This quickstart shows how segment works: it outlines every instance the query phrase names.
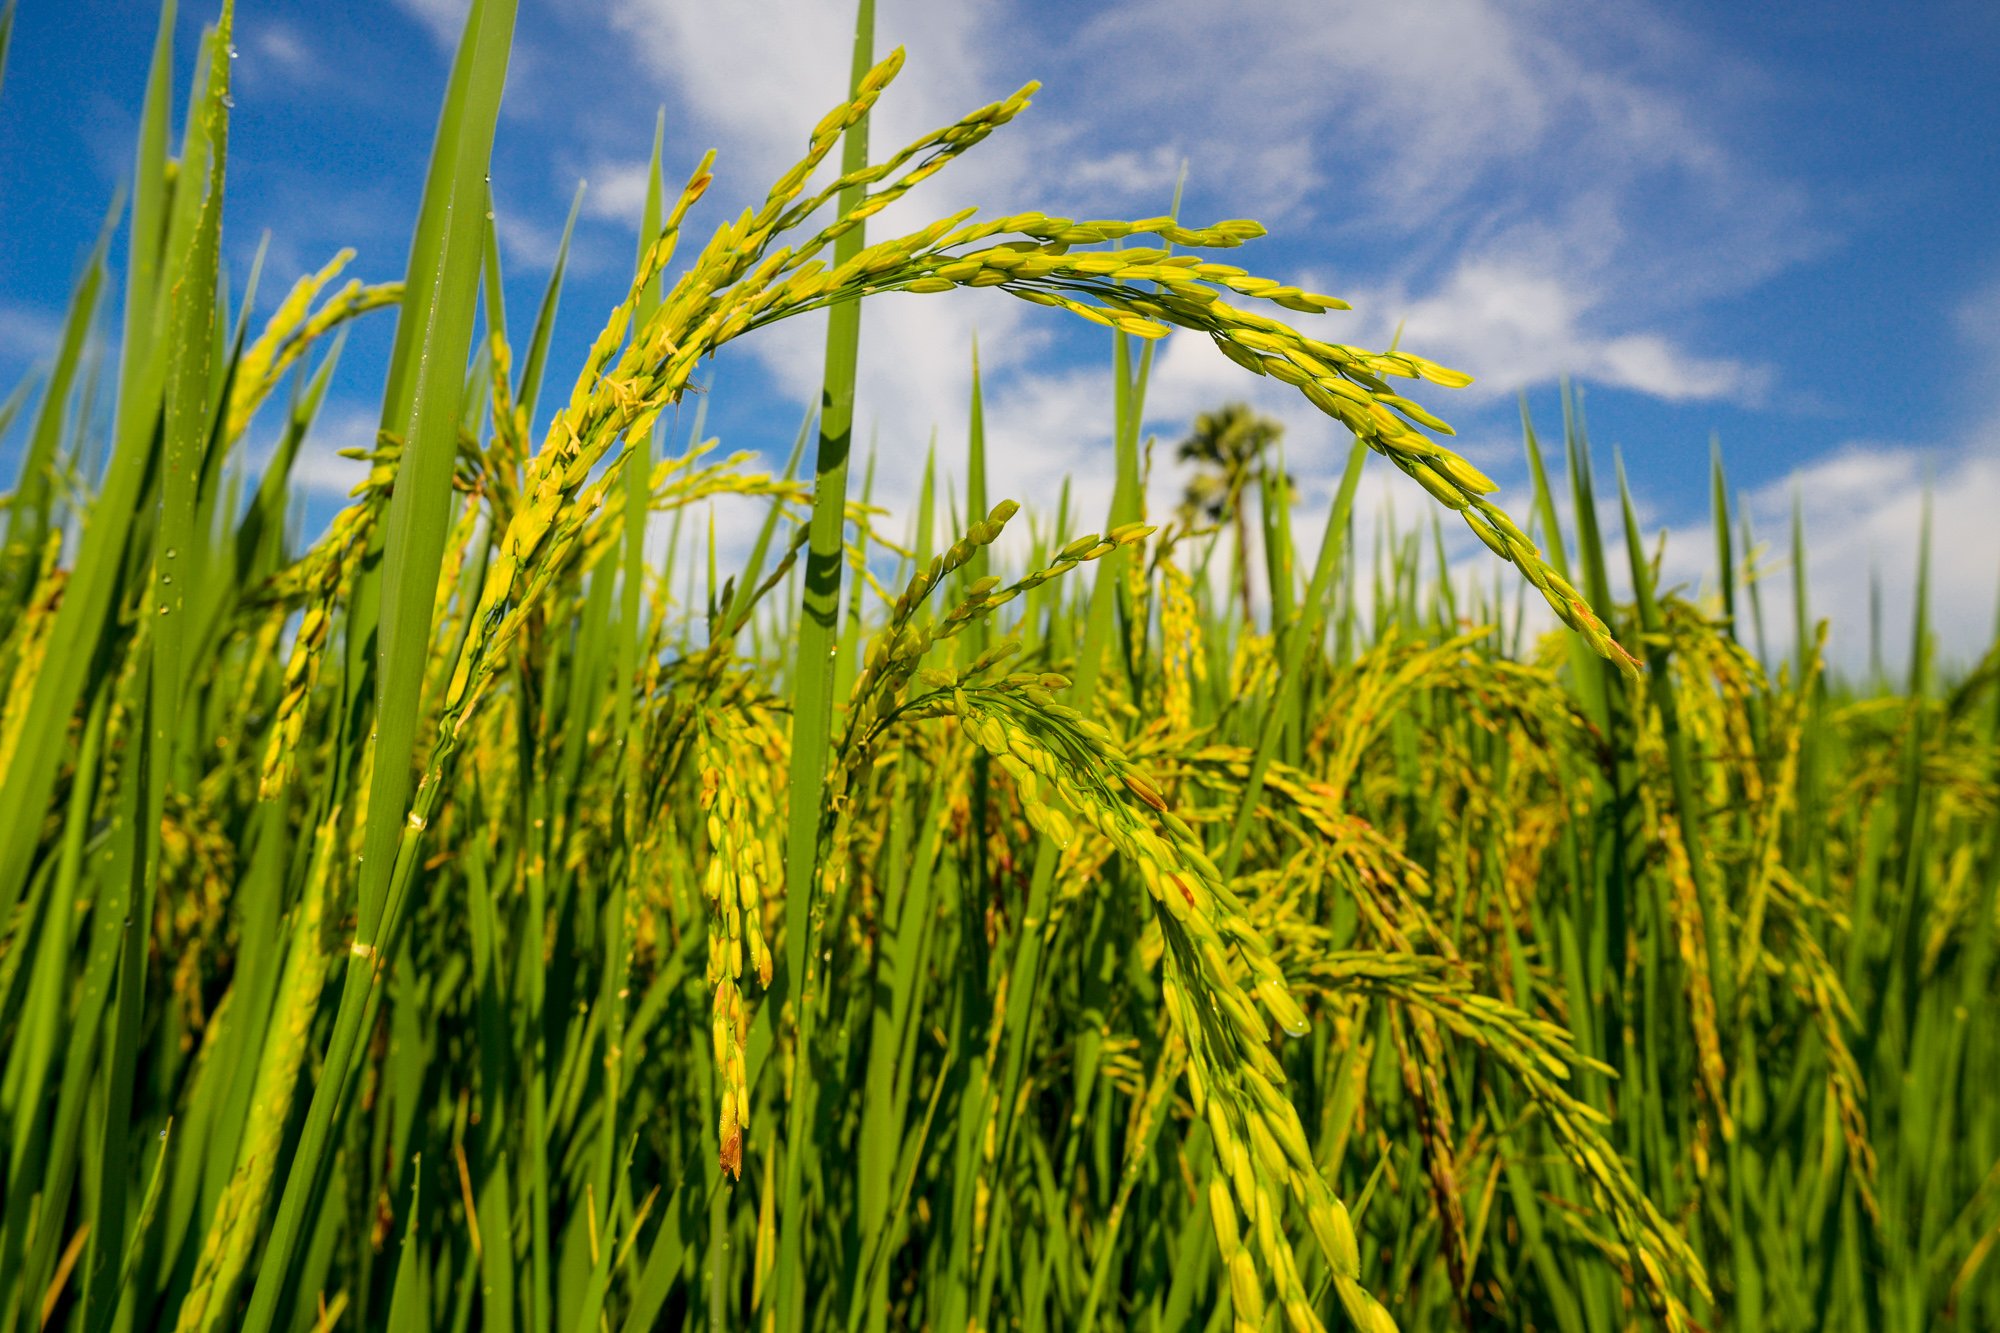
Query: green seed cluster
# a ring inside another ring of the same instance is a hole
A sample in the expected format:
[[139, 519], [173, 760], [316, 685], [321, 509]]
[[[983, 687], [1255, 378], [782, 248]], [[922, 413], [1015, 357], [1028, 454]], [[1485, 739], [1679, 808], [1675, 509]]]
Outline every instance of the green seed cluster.
[[1167, 557], [1160, 564], [1160, 606], [1162, 649], [1162, 712], [1169, 734], [1183, 734], [1191, 728], [1193, 715], [1192, 696], [1194, 683], [1207, 677], [1207, 664], [1202, 649], [1200, 621], [1189, 576]]
[[736, 761], [744, 746], [739, 736], [734, 745], [717, 733], [741, 730], [732, 714], [717, 713], [703, 719], [696, 731], [696, 762], [700, 772], [700, 803], [711, 850], [702, 885], [709, 909], [707, 979], [712, 991], [711, 1034], [716, 1066], [721, 1078], [718, 1136], [721, 1165], [740, 1178], [743, 1134], [747, 1131], [750, 1101], [744, 1051], [748, 1030], [748, 1013], [740, 989], [746, 948], [760, 984], [769, 986], [774, 961], [763, 933], [762, 910], [764, 892], [771, 879], [765, 857], [764, 842], [754, 826], [750, 805], [742, 786], [742, 768]]
[[267, 1042], [259, 1058], [248, 1119], [235, 1151], [235, 1167], [217, 1205], [215, 1222], [203, 1238], [193, 1283], [175, 1324], [176, 1333], [193, 1333], [225, 1326], [216, 1293], [231, 1293], [251, 1261], [259, 1237], [255, 1221], [277, 1178], [286, 1124], [298, 1095], [298, 1077], [307, 1060], [314, 1018], [333, 958], [321, 938], [341, 815], [336, 807], [317, 828], [316, 849], [297, 912], [286, 933], [284, 968]]
[[272, 315], [259, 337], [243, 349], [231, 383], [228, 410], [224, 425], [224, 440], [238, 440], [252, 415], [317, 339], [351, 318], [400, 302], [404, 290], [401, 283], [367, 285], [353, 278], [315, 311], [311, 305], [354, 257], [353, 249], [342, 249], [323, 269], [300, 278]]
[[15, 687], [0, 703], [0, 772], [10, 763], [26, 720], [26, 709], [33, 696], [32, 685], [44, 667], [49, 637], [67, 580], [59, 565], [64, 534], [53, 530], [45, 541], [33, 587], [34, 593], [4, 646], [14, 656], [13, 679]]
[[[1251, 276], [1241, 268], [1154, 248], [1070, 254], [1072, 241], [1152, 232], [1173, 243], [1209, 248], [1239, 244], [1263, 230], [1252, 222], [1226, 222], [1207, 229], [1180, 228], [1161, 218], [1130, 224], [1086, 223], [1027, 215], [1001, 221], [1000, 228], [1045, 236], [1043, 243], [1014, 242], [884, 274], [877, 287], [936, 292], [955, 286], [996, 286], [1033, 303], [1056, 307], [1135, 336], [1159, 338], [1175, 326], [1206, 333], [1222, 353], [1248, 370], [1286, 382], [1459, 514], [1481, 541], [1503, 559], [1518, 565], [1560, 618], [1588, 640], [1597, 652], [1633, 670], [1636, 666], [1574, 587], [1553, 568], [1510, 517], [1487, 497], [1498, 487], [1475, 466], [1418, 428], [1452, 434], [1449, 424], [1387, 385], [1391, 377], [1421, 379], [1451, 388], [1470, 384], [1470, 377], [1405, 352], [1379, 353], [1311, 338], [1277, 319], [1222, 301], [1220, 288], [1308, 314], [1346, 308], [1346, 302]], [[940, 246], [959, 244], [983, 234], [984, 227], [948, 235]]]
[[[1293, 1329], [1321, 1328], [1280, 1225], [1287, 1192], [1299, 1202], [1328, 1262], [1345, 1311], [1361, 1329], [1394, 1330], [1393, 1319], [1359, 1283], [1359, 1259], [1351, 1219], [1314, 1164], [1298, 1114], [1282, 1090], [1286, 1077], [1269, 1048], [1272, 1020], [1293, 1036], [1307, 1031], [1307, 1022], [1261, 934], [1202, 847], [1196, 832], [1168, 809], [1165, 800], [1101, 726], [1051, 697], [1047, 681], [1018, 676], [996, 686], [950, 684], [912, 702], [927, 713], [954, 717], [1013, 779], [1029, 822], [1063, 846], [1073, 839], [1073, 817], [1103, 836], [1139, 871], [1167, 944], [1162, 987], [1170, 1019], [1190, 1052], [1185, 1075], [1197, 1113], [1205, 1115], [1233, 1201], [1227, 1209], [1215, 1208], [1217, 1235], [1228, 1263], [1238, 1329], [1254, 1330], [1262, 1324], [1267, 1280]], [[1237, 1211], [1251, 1223], [1252, 1247], [1239, 1243]]]
[[269, 799], [279, 794], [295, 773], [310, 702], [319, 676], [337, 608], [346, 598], [376, 525], [385, 509], [394, 475], [395, 450], [377, 450], [369, 474], [352, 492], [358, 501], [337, 513], [319, 542], [266, 593], [273, 600], [303, 599], [303, 610], [285, 666], [279, 703], [267, 738], [259, 784], [260, 797]]
[[[1708, 1298], [1703, 1267], [1682, 1234], [1659, 1214], [1601, 1131], [1607, 1118], [1574, 1095], [1569, 1084], [1579, 1065], [1602, 1072], [1604, 1067], [1579, 1055], [1566, 1029], [1475, 990], [1451, 958], [1416, 954], [1397, 917], [1408, 921], [1439, 947], [1451, 947], [1407, 891], [1396, 890], [1422, 874], [1415, 866], [1393, 867], [1385, 862], [1399, 858], [1378, 832], [1338, 808], [1331, 790], [1276, 762], [1266, 771], [1265, 790], [1288, 804], [1344, 860], [1338, 876], [1353, 890], [1362, 918], [1384, 947], [1370, 953], [1307, 948], [1302, 985], [1330, 996], [1361, 990], [1395, 998], [1416, 1014], [1488, 1053], [1525, 1088], [1567, 1157], [1584, 1178], [1599, 1210], [1612, 1221], [1637, 1285], [1667, 1328], [1688, 1329], [1689, 1314], [1677, 1291], [1681, 1280]], [[1237, 777], [1248, 768], [1248, 752], [1213, 746], [1197, 755], [1197, 763], [1219, 765]], [[1393, 916], [1389, 902], [1400, 900]]]
[[[977, 551], [995, 542], [1020, 506], [1010, 500], [999, 503], [984, 520], [975, 521], [962, 538], [916, 573], [894, 603], [890, 623], [869, 642], [863, 669], [852, 693], [845, 736], [840, 747], [849, 773], [858, 769], [872, 751], [875, 732], [897, 714], [904, 690], [934, 645], [954, 638], [974, 623], [1022, 595], [1087, 563], [1143, 541], [1153, 529], [1141, 523], [1126, 524], [1104, 535], [1092, 534], [1077, 538], [1059, 550], [1048, 564], [1003, 587], [998, 578], [986, 577], [971, 583], [962, 599], [934, 625], [915, 622], [916, 613], [944, 579], [963, 568]], [[965, 679], [977, 678], [1015, 652], [1011, 641], [1004, 641], [962, 673]]]

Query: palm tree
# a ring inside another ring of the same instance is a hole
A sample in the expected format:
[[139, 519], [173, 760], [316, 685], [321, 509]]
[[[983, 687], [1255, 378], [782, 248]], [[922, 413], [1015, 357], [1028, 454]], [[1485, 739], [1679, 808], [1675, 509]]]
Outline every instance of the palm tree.
[[1250, 584], [1247, 551], [1247, 525], [1241, 496], [1246, 483], [1264, 467], [1264, 453], [1282, 437], [1283, 427], [1277, 420], [1255, 413], [1247, 403], [1233, 401], [1212, 412], [1198, 414], [1189, 435], [1177, 445], [1178, 458], [1199, 465], [1184, 492], [1182, 512], [1191, 525], [1196, 514], [1215, 524], [1228, 519], [1234, 530], [1237, 594], [1246, 624], [1251, 618]]

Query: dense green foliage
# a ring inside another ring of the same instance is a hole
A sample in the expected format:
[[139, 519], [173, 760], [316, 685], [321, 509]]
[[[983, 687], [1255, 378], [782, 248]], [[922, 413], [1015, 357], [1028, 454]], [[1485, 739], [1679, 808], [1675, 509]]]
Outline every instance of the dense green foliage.
[[[1257, 227], [960, 215], [871, 246], [864, 221], [1026, 107], [1025, 89], [870, 165], [866, 115], [901, 61], [876, 61], [864, 2], [849, 101], [812, 131], [809, 157], [681, 267], [672, 260], [708, 164], [675, 196], [654, 169], [634, 281], [564, 403], [539, 412], [561, 261], [520, 348], [511, 340], [484, 180], [514, 25], [512, 0], [478, 0], [454, 69], [403, 283], [334, 287], [346, 256], [299, 283], [257, 334], [220, 265], [230, 78], [226, 7], [171, 157], [170, 3], [143, 108], [116, 365], [90, 351], [110, 272], [99, 244], [43, 376], [0, 404], [0, 434], [17, 453], [0, 574], [0, 1328], [153, 1329], [1143, 1328], [2000, 1328], [2000, 1030], [1994, 944], [2000, 865], [2000, 651], [1960, 680], [1933, 669], [1921, 586], [1905, 691], [1829, 679], [1801, 583], [1792, 656], [1766, 662], [1759, 582], [1716, 464], [1716, 590], [1669, 588], [1630, 511], [1605, 534], [1582, 422], [1565, 420], [1566, 504], [1527, 430], [1540, 552], [1390, 377], [1464, 382], [1415, 356], [1323, 344], [1258, 311], [1338, 305], [1206, 257]], [[925, 487], [906, 529], [848, 492], [847, 459], [863, 295], [984, 287], [1110, 325], [1114, 500], [1104, 516], [991, 503], [977, 365], [962, 495]], [[1198, 422], [1185, 454], [1211, 471], [1176, 515], [1146, 514], [1149, 350], [1172, 327], [1298, 389], [1357, 437], [1330, 512], [1298, 514], [1266, 424], [1229, 409]], [[779, 317], [832, 308], [814, 478], [771, 473], [665, 430], [703, 357]], [[398, 324], [371, 473], [323, 533], [298, 533], [288, 476], [336, 370], [341, 325], [394, 312]], [[1490, 591], [1452, 581], [1437, 525], [1356, 534], [1355, 483], [1368, 462], [1398, 467], [1498, 553]], [[766, 507], [741, 568], [694, 560], [682, 519], [724, 495]], [[282, 422], [276, 454], [253, 470], [241, 445], [257, 418]]]

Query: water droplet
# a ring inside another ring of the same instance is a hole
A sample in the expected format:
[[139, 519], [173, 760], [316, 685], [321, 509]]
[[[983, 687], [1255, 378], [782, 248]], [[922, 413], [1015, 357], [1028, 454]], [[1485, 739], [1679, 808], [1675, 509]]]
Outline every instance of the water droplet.
[[163, 603], [158, 606], [158, 614], [163, 616], [169, 614], [169, 606]]
[[220, 100], [221, 105], [226, 109], [232, 109], [235, 105], [235, 100], [232, 95], [225, 93]]
[[488, 209], [485, 213], [485, 218], [489, 221], [494, 220], [495, 215], [493, 210]]
[[158, 1133], [158, 1139], [164, 1143], [167, 1139], [168, 1135], [166, 1129], [162, 1128]]
[[234, 60], [238, 58], [240, 53], [233, 43], [227, 47], [227, 55], [229, 59]]
[[172, 547], [165, 549], [164, 556], [167, 560], [173, 560], [177, 558], [177, 549]]

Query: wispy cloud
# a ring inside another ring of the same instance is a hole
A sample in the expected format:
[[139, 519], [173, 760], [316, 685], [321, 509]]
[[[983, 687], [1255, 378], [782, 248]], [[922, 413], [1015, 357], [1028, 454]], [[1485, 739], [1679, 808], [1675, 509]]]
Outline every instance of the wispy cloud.
[[0, 304], [0, 356], [30, 362], [36, 362], [54, 356], [61, 333], [60, 319], [53, 313], [10, 304]]
[[430, 30], [437, 41], [449, 48], [454, 48], [462, 33], [466, 16], [470, 7], [470, 0], [396, 0], [397, 6]]
[[[1830, 621], [1829, 654], [1844, 670], [1857, 671], [1868, 665], [1871, 586], [1880, 582], [1887, 665], [1892, 672], [1904, 670], [1915, 604], [1915, 583], [1927, 501], [1930, 513], [1932, 624], [1942, 659], [1960, 668], [1974, 663], [1993, 641], [1996, 593], [2000, 593], [2000, 533], [1992, 519], [2000, 509], [2000, 420], [1995, 420], [1954, 451], [1859, 441], [1801, 467], [1791, 478], [1762, 487], [1743, 497], [1754, 528], [1767, 547], [1760, 564], [1772, 574], [1762, 583], [1765, 618], [1775, 651], [1790, 650], [1794, 584], [1784, 553], [1794, 497], [1804, 518], [1808, 615]], [[1698, 560], [1708, 537], [1691, 533], [1673, 544]]]
[[1362, 294], [1358, 301], [1376, 312], [1377, 333], [1386, 314], [1400, 312], [1407, 346], [1478, 375], [1474, 395], [1507, 394], [1566, 375], [1646, 394], [1671, 402], [1724, 399], [1745, 403], [1761, 402], [1774, 377], [1771, 368], [1737, 359], [1694, 354], [1670, 336], [1651, 331], [1605, 332], [1609, 318], [1603, 297], [1560, 275], [1493, 261], [1469, 261], [1454, 270], [1439, 288], [1419, 298], [1393, 291]]
[[292, 25], [276, 20], [251, 26], [245, 45], [253, 55], [263, 57], [278, 69], [295, 76], [315, 67], [314, 56], [303, 35]]
[[2000, 410], [2000, 276], [1996, 276], [1965, 298], [1954, 313], [1953, 321], [1962, 344], [1968, 348], [1984, 372], [1971, 379], [1971, 387], [1975, 400], [1975, 410]]
[[[1292, 0], [1249, 8], [1173, 1], [1106, 5], [1057, 43], [1041, 25], [1003, 22], [1003, 12], [883, 3], [878, 44], [907, 44], [911, 61], [875, 116], [874, 140], [889, 145], [1008, 89], [1027, 71], [1048, 76], [1040, 106], [910, 200], [900, 217], [965, 201], [1039, 204], [1086, 214], [1162, 205], [1184, 159], [1191, 168], [1190, 212], [1227, 205], [1272, 218], [1334, 290], [1356, 298], [1361, 329], [1383, 342], [1403, 323], [1407, 345], [1469, 370], [1494, 394], [1569, 374], [1671, 401], [1763, 402], [1777, 376], [1770, 365], [1705, 343], [1687, 312], [1700, 295], [1750, 285], [1817, 245], [1799, 190], [1740, 159], [1688, 91], [1706, 85], [1717, 98], [1754, 96], [1754, 79], [1714, 60], [1641, 5], [1618, 4], [1584, 22], [1552, 6], [1445, 0], [1369, 12]], [[695, 11], [667, 0], [612, 0], [610, 23], [681, 104], [675, 124], [722, 147], [720, 196], [748, 199], [797, 156], [805, 128], [839, 98], [851, 17], [846, 6], [799, 2]], [[927, 304], [923, 310], [871, 311], [864, 376], [862, 412], [913, 448], [964, 399], [964, 317]], [[635, 217], [645, 188], [643, 164], [609, 157], [593, 166], [588, 211], [607, 220]], [[808, 392], [817, 364], [799, 334], [760, 338], [757, 354], [790, 393]], [[1012, 330], [1039, 327], [989, 299], [979, 316], [999, 361]], [[1017, 352], [1009, 367], [1019, 375], [1065, 372]], [[1708, 83], [1672, 76], [1708, 60]]]
[[1829, 243], [1799, 186], [1753, 164], [1730, 147], [1721, 116], [1690, 95], [1701, 87], [1718, 106], [1754, 100], [1758, 83], [1632, 3], [1576, 12], [1557, 6], [1442, 0], [1373, 10], [1285, 1], [1248, 8], [1172, 2], [1109, 7], [1057, 53], [1067, 61], [1063, 85], [1085, 89], [1060, 108], [1126, 152], [1135, 136], [1169, 136], [1189, 161], [1196, 197], [1247, 207], [1293, 233], [1318, 233], [1322, 264], [1382, 334], [1406, 318], [1414, 349], [1442, 350], [1502, 389], [1567, 371], [1665, 398], [1757, 400], [1771, 385], [1770, 369], [1705, 346], [1686, 316], [1703, 298], [1744, 290]]
[[[641, 65], [670, 88], [681, 105], [676, 127], [724, 148], [725, 184], [761, 185], [796, 161], [812, 125], [844, 96], [854, 20], [852, 6], [808, 0], [775, 0], [771, 3], [693, 7], [674, 0], [610, 0], [609, 21]], [[996, 87], [984, 56], [983, 30], [999, 16], [959, 7], [904, 3], [881, 5], [877, 30], [882, 53], [895, 43], [907, 46], [911, 59], [892, 96], [881, 104], [872, 128], [879, 143], [899, 142], [1009, 89]]]
[[525, 264], [532, 270], [545, 270], [553, 265], [561, 244], [560, 229], [546, 226], [496, 200], [494, 216], [494, 227], [501, 253], [511, 265]]
[[[1706, 319], [1711, 303], [1752, 289], [1838, 242], [1839, 211], [1742, 145], [1740, 131], [1774, 90], [1764, 75], [1677, 26], [1666, 8], [1623, 0], [1581, 11], [1548, 1], [1438, 0], [1370, 10], [1286, 0], [1246, 8], [1177, 0], [1097, 5], [1057, 37], [1016, 8], [952, 8], [882, 0], [877, 45], [906, 44], [910, 64], [873, 119], [877, 147], [896, 144], [1034, 76], [1047, 81], [1033, 111], [871, 227], [875, 236], [965, 201], [1097, 215], [1162, 207], [1185, 160], [1190, 215], [1253, 214], [1272, 223], [1284, 276], [1351, 297], [1358, 309], [1330, 326], [1340, 340], [1404, 344], [1478, 375], [1476, 388], [1440, 408], [1481, 422], [1495, 399], [1566, 374], [1667, 402], [1757, 407], [1799, 394], [1761, 349], [1728, 341]], [[859, 437], [882, 442], [877, 498], [907, 504], [934, 426], [949, 460], [962, 459], [972, 331], [982, 335], [993, 490], [1052, 505], [1055, 480], [1068, 474], [1087, 523], [1102, 513], [1110, 478], [1104, 343], [989, 293], [874, 301], [865, 310]], [[805, 129], [840, 98], [852, 15], [847, 5], [791, 2], [698, 10], [667, 0], [612, 0], [606, 21], [668, 100], [676, 140], [719, 146], [718, 208], [740, 207], [798, 156]], [[1964, 578], [1935, 584], [1968, 648], [1982, 634], [1995, 563], [1977, 511], [1999, 499], [1995, 435], [1974, 430], [1956, 444], [1858, 442], [1798, 475], [1813, 548], [1812, 588], [1847, 636], [1866, 624], [1867, 568], [1908, 569], [1927, 468], [1935, 479], [1937, 541], [1963, 553]], [[1159, 349], [1148, 422], [1161, 436], [1153, 503], [1168, 505], [1182, 481], [1169, 448], [1194, 412], [1237, 396], [1280, 418], [1308, 503], [1329, 486], [1345, 445], [1333, 427], [1280, 385], [1246, 379], [1199, 338], [1175, 335]], [[797, 319], [724, 356], [731, 385], [745, 359], [779, 396], [804, 404], [818, 390], [823, 323]], [[628, 225], [644, 199], [642, 140], [628, 125], [589, 156], [589, 215]], [[1361, 516], [1426, 510], [1401, 477], [1377, 465], [1363, 490]], [[1517, 475], [1516, 442], [1483, 427], [1461, 442], [1470, 456]], [[1778, 482], [1746, 498], [1759, 532], [1781, 533], [1792, 492]], [[1695, 526], [1672, 539], [1674, 569], [1697, 584], [1711, 543]], [[1967, 332], [2000, 329], [2000, 285], [1960, 313]], [[1682, 497], [1638, 497], [1655, 526]], [[1789, 623], [1776, 580], [1765, 590], [1771, 624]], [[1450, 548], [1492, 572], [1453, 530]], [[571, 20], [607, 12], [570, 4]]]
[[372, 447], [376, 438], [377, 413], [358, 405], [336, 407], [323, 413], [305, 439], [294, 461], [290, 476], [293, 487], [312, 500], [342, 499], [367, 476], [368, 463], [340, 456], [340, 450]]
[[647, 177], [650, 165], [649, 161], [601, 162], [585, 173], [586, 185], [582, 210], [585, 217], [635, 228], [642, 214], [648, 187]]

